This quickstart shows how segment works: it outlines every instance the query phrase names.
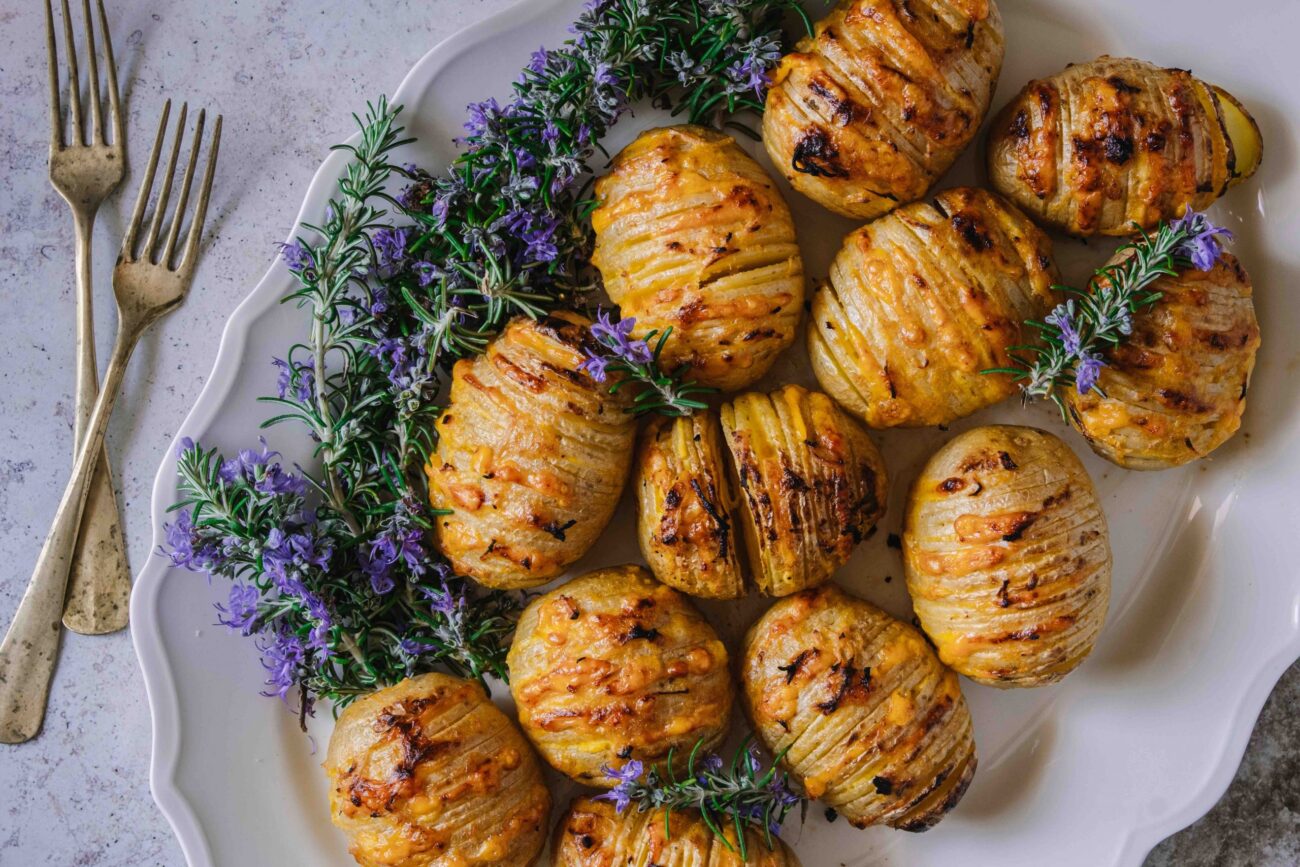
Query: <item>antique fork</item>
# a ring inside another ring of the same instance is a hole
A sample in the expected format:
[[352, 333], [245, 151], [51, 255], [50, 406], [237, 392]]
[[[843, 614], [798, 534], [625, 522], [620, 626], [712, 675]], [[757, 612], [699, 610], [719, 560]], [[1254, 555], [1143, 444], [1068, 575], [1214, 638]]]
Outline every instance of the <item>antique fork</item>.
[[[69, 136], [63, 135], [53, 0], [45, 0], [51, 129], [49, 164], [51, 183], [68, 203], [74, 216], [77, 302], [77, 359], [74, 437], [74, 459], [84, 435], [98, 388], [93, 315], [91, 254], [94, 219], [102, 202], [121, 182], [125, 169], [125, 137], [114, 56], [103, 0], [97, 0], [99, 27], [104, 43], [112, 142], [104, 121], [94, 27], [88, 0], [82, 2], [89, 76], [90, 138], [86, 140], [79, 87], [79, 70], [68, 0], [61, 0], [69, 93]], [[126, 626], [131, 579], [107, 454], [101, 449], [89, 492], [71, 568], [70, 586], [63, 621], [70, 629], [85, 634], [100, 634], [118, 630]]]
[[0, 646], [0, 742], [19, 743], [34, 737], [42, 725], [62, 630], [59, 624], [78, 527], [111, 412], [133, 350], [141, 336], [152, 323], [181, 304], [192, 282], [219, 149], [222, 118], [215, 121], [202, 184], [183, 249], [178, 252], [177, 243], [185, 216], [204, 131], [205, 113], [200, 111], [173, 215], [165, 236], [160, 233], [185, 132], [186, 106], [182, 106], [166, 172], [144, 240], [138, 244], [160, 155], [166, 135], [171, 101], [164, 108], [155, 143], [114, 272], [113, 282], [118, 314], [118, 331], [102, 389], [91, 414], [86, 435], [52, 525], [16, 615]]

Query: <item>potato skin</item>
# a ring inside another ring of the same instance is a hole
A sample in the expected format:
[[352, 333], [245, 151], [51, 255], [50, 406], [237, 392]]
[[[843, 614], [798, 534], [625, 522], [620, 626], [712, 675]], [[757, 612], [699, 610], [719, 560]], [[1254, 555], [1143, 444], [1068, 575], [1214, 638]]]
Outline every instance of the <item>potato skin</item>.
[[517, 317], [479, 356], [455, 363], [448, 407], [436, 424], [439, 445], [426, 468], [432, 507], [451, 511], [436, 521], [436, 541], [457, 571], [491, 587], [512, 589], [537, 586], [560, 574], [592, 546], [612, 516], [627, 478], [635, 440], [635, 421], [627, 411], [627, 398], [579, 371], [590, 322], [577, 314], [559, 311], [536, 321]]
[[942, 665], [919, 631], [829, 583], [776, 602], [751, 628], [746, 638], [742, 669], [743, 694], [748, 713], [767, 749], [776, 755], [786, 750], [782, 763], [810, 794], [832, 807], [857, 828], [881, 824], [918, 832], [935, 825], [961, 799], [974, 774], [976, 763], [971, 719], [955, 673]]
[[815, 37], [805, 37], [775, 70], [763, 120], [763, 140], [773, 163], [797, 190], [831, 210], [852, 218], [873, 219], [899, 205], [921, 198], [972, 140], [984, 117], [1001, 68], [1004, 50], [1001, 18], [994, 0], [842, 0], [815, 27]]
[[683, 418], [652, 417], [642, 431], [636, 465], [636, 488], [638, 499], [638, 535], [642, 552], [658, 580], [692, 596], [732, 599], [744, 596], [743, 555], [736, 518], [737, 494], [726, 466], [717, 411], [709, 409]]
[[908, 587], [919, 622], [947, 666], [981, 684], [1002, 687], [1033, 687], [1057, 682], [1089, 655], [1105, 620], [1109, 598], [1112, 559], [1105, 518], [1086, 470], [1068, 446], [1050, 433], [1018, 425], [975, 428], [951, 440], [928, 461], [911, 489], [903, 536], [904, 561]]
[[642, 566], [624, 566], [590, 572], [532, 601], [521, 617], [508, 656], [511, 686], [522, 728], [551, 766], [582, 784], [607, 788], [615, 783], [602, 772], [602, 766], [617, 768], [630, 760], [663, 765], [671, 748], [682, 762], [699, 739], [710, 749], [725, 737], [734, 698], [726, 649], [712, 628], [682, 594], [655, 581]]
[[1164, 294], [1155, 304], [1133, 316], [1133, 334], [1123, 343], [1107, 351], [1099, 382], [1100, 390], [1081, 395], [1072, 388], [1067, 393], [1069, 420], [1099, 455], [1127, 469], [1150, 470], [1174, 467], [1208, 455], [1238, 431], [1246, 403], [1246, 395], [1261, 337], [1254, 310], [1251, 280], [1236, 258], [1226, 253], [1210, 272], [1186, 269], [1176, 277], [1162, 277], [1149, 288]]
[[592, 261], [601, 272], [607, 292], [625, 317], [636, 318], [636, 335], [673, 328], [661, 356], [668, 368], [688, 364], [690, 379], [729, 392], [757, 382], [795, 337], [804, 306], [804, 272], [790, 212], [771, 178], [728, 135], [700, 126], [676, 126], [646, 131], [616, 156], [609, 173], [598, 180], [595, 189], [600, 205], [591, 216], [597, 242]]
[[781, 597], [827, 580], [847, 559], [885, 513], [888, 487], [884, 461], [868, 434], [827, 396], [790, 384], [770, 394], [746, 393], [721, 407], [721, 422], [741, 494], [742, 520], [753, 581], [760, 592]]
[[330, 780], [331, 820], [349, 836], [351, 854], [362, 867], [463, 867], [467, 865], [527, 867], [536, 863], [545, 845], [551, 800], [534, 752], [512, 721], [491, 703], [481, 684], [434, 672], [411, 678], [357, 700], [340, 714], [331, 738], [324, 767]]
[[1018, 390], [1010, 376], [981, 371], [1011, 366], [1007, 348], [1032, 341], [1034, 335], [1024, 333], [1023, 321], [1046, 316], [1055, 302], [1051, 286], [1059, 280], [1049, 239], [1024, 215], [999, 196], [978, 189], [958, 188], [937, 194], [934, 205], [918, 202], [904, 207], [849, 234], [832, 265], [828, 282], [815, 290], [808, 330], [808, 345], [813, 368], [823, 388], [845, 408], [874, 428], [931, 426], [949, 423], [1007, 398]]
[[[1030, 81], [992, 123], [987, 153], [988, 171], [993, 187], [1041, 223], [1075, 235], [1130, 235], [1135, 223], [1144, 230], [1153, 230], [1160, 221], [1179, 217], [1188, 208], [1203, 210], [1236, 182], [1253, 172], [1258, 162], [1258, 127], [1235, 99], [1182, 70], [1161, 68], [1141, 60], [1103, 56], [1091, 62], [1074, 65], [1047, 79]], [[1255, 154], [1249, 165], [1239, 165], [1224, 118], [1224, 101], [1239, 109], [1253, 130]]]

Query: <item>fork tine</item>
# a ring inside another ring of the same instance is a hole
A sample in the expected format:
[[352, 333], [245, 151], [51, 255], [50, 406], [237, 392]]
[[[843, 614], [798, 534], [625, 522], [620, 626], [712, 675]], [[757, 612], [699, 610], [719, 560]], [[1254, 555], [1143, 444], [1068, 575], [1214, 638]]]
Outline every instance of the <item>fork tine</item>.
[[97, 0], [101, 34], [104, 42], [104, 46], [111, 121], [114, 135], [113, 144], [121, 146], [124, 141], [124, 121], [121, 109], [116, 67], [111, 38], [111, 33], [108, 23], [103, 0]]
[[121, 260], [130, 261], [135, 259], [135, 243], [142, 224], [145, 209], [149, 199], [153, 181], [168, 124], [171, 103], [168, 99], [164, 105], [155, 140], [128, 228], [123, 240], [120, 256]]
[[184, 136], [187, 114], [187, 103], [182, 103], [168, 164], [161, 189], [158, 196], [146, 239], [141, 249], [141, 256], [151, 261], [154, 259], [152, 254], [160, 233], [162, 221], [166, 212], [182, 141]]
[[71, 132], [71, 141], [76, 145], [84, 144], [79, 87], [79, 73], [75, 45], [68, 0], [62, 0], [62, 7], [65, 43], [67, 58], [69, 85]]
[[205, 110], [201, 109], [196, 122], [191, 149], [178, 198], [167, 234], [165, 248], [158, 261], [165, 267], [169, 267], [184, 217], [199, 151], [202, 141], [206, 115]]
[[46, 23], [49, 94], [51, 125], [51, 149], [59, 149], [63, 143], [59, 87], [58, 62], [53, 13], [53, 0], [46, 0]]
[[222, 126], [222, 116], [218, 115], [215, 122], [205, 170], [204, 179], [191, 223], [182, 259], [178, 265], [178, 270], [184, 271], [193, 267], [196, 261], [218, 157]]
[[99, 142], [106, 143], [106, 131], [104, 130], [96, 44], [94, 32], [94, 25], [88, 0], [82, 0], [83, 16], [88, 57], [89, 93], [91, 113], [91, 143]]

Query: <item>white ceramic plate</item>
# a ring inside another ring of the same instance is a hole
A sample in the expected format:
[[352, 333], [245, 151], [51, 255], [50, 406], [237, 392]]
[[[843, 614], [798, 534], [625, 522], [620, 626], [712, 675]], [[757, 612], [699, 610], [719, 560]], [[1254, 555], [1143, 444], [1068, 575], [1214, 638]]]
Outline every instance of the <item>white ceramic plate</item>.
[[[1300, 17], [1293, 0], [1253, 0], [1226, 8], [1213, 0], [1094, 0], [1084, 7], [1066, 0], [1000, 0], [1007, 29], [1007, 58], [994, 110], [1031, 78], [1107, 52], [1186, 67], [1233, 92], [1254, 111], [1267, 141], [1262, 171], [1215, 208], [1214, 214], [1239, 234], [1235, 250], [1253, 275], [1264, 340], [1243, 431], [1209, 461], [1156, 474], [1127, 473], [1101, 461], [1048, 409], [996, 408], [953, 428], [994, 421], [1029, 423], [1055, 430], [1085, 459], [1105, 504], [1116, 560], [1110, 618], [1093, 657], [1060, 686], [1006, 693], [967, 684], [981, 765], [965, 801], [935, 829], [920, 836], [883, 829], [856, 831], [813, 808], [803, 828], [792, 820], [784, 833], [808, 867], [891, 865], [966, 867], [1050, 861], [1059, 867], [1137, 866], [1156, 842], [1202, 815], [1223, 792], [1240, 760], [1257, 713], [1276, 679], [1300, 653], [1300, 545], [1291, 486], [1300, 458], [1290, 450], [1300, 432], [1296, 393], [1300, 308], [1289, 295], [1300, 282], [1300, 216], [1292, 118], [1300, 117], [1300, 56], [1291, 41]], [[250, 642], [213, 625], [212, 601], [225, 590], [154, 557], [138, 579], [132, 605], [134, 633], [154, 718], [152, 789], [192, 865], [349, 865], [344, 839], [328, 822], [326, 786], [319, 766], [331, 725], [328, 711], [315, 718], [307, 739], [283, 704], [258, 696], [261, 670]], [[392, 100], [405, 105], [408, 129], [421, 140], [409, 157], [429, 167], [447, 163], [467, 102], [503, 94], [532, 49], [561, 42], [581, 0], [531, 0], [463, 32], [432, 50], [411, 71]], [[274, 384], [269, 360], [304, 331], [303, 315], [278, 301], [293, 281], [278, 262], [230, 317], [211, 378], [179, 433], [229, 451], [254, 441], [265, 409], [254, 402]], [[894, 481], [890, 510], [878, 533], [837, 577], [844, 585], [904, 617], [909, 615], [898, 555], [885, 540], [899, 525], [904, 491], [923, 459], [951, 433], [916, 431], [878, 434]], [[810, 276], [821, 277], [848, 224], [790, 192]], [[577, 570], [638, 558], [627, 504], [601, 543]], [[1066, 242], [1058, 246], [1067, 277], [1081, 282], [1110, 248]], [[318, 217], [344, 162], [337, 153], [317, 173], [298, 219]], [[704, 606], [724, 635], [735, 636], [765, 603], [752, 599], [746, 605]], [[156, 541], [177, 490], [171, 457], [160, 468], [152, 497]], [[611, 152], [663, 118], [649, 110], [621, 122], [608, 144]], [[308, 458], [305, 437], [285, 426], [273, 430], [271, 444], [293, 461]], [[800, 345], [771, 380], [810, 381]], [[973, 148], [943, 184], [980, 182]], [[555, 780], [557, 811], [573, 790]]]

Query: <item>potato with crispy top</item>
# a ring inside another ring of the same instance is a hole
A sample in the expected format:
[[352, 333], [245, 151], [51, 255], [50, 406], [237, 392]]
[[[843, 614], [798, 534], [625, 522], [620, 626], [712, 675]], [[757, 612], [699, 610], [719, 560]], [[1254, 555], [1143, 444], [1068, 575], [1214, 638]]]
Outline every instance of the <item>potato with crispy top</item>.
[[534, 600], [522, 614], [507, 658], [511, 689], [523, 729], [552, 767], [583, 784], [608, 788], [617, 783], [603, 772], [635, 759], [649, 765], [665, 763], [671, 749], [682, 764], [698, 740], [708, 749], [718, 745], [726, 734], [734, 696], [726, 649], [711, 626], [680, 593], [654, 580], [642, 566], [622, 566], [590, 572]]
[[1182, 215], [1187, 208], [1203, 210], [1230, 187], [1255, 173], [1262, 156], [1262, 139], [1257, 124], [1241, 103], [1222, 89], [1195, 78], [1187, 70], [1162, 68], [1141, 60], [1103, 56], [1093, 61], [1071, 66], [1049, 78], [1029, 82], [991, 124], [987, 158], [992, 186], [1042, 223], [1074, 235], [1128, 235]]
[[323, 765], [331, 782], [330, 799], [332, 819], [349, 837], [351, 854], [362, 867], [525, 867], [536, 863], [545, 844], [551, 799], [534, 752], [512, 721], [491, 703], [481, 683], [429, 672], [358, 699], [339, 715]]
[[556, 312], [535, 321], [517, 317], [480, 355], [455, 363], [448, 406], [436, 424], [437, 448], [426, 469], [432, 507], [450, 512], [436, 520], [436, 541], [456, 570], [488, 586], [508, 589], [538, 586], [553, 578], [586, 553], [611, 519], [627, 478], [635, 442], [635, 423], [623, 394], [614, 394], [579, 368], [591, 343], [588, 320], [570, 312]]
[[743, 527], [752, 578], [760, 592], [781, 597], [828, 580], [872, 530], [885, 511], [888, 488], [883, 458], [869, 436], [827, 396], [790, 384], [770, 394], [746, 393], [721, 407], [721, 422], [741, 493]]
[[791, 215], [778, 189], [761, 167], [726, 134], [700, 126], [676, 126], [646, 131], [617, 155], [609, 171], [594, 187], [600, 204], [591, 216], [597, 242], [592, 261], [601, 272], [605, 288], [624, 318], [635, 318], [637, 336], [671, 328], [661, 359], [668, 370], [686, 364], [691, 380], [729, 392], [750, 385], [768, 371], [778, 354], [793, 342], [804, 305], [804, 276]]
[[1004, 47], [1001, 18], [994, 0], [841, 0], [776, 68], [763, 115], [763, 141], [773, 162], [795, 189], [833, 211], [859, 219], [873, 219], [902, 204], [920, 199], [972, 140], [988, 108], [1002, 64]]
[[902, 540], [907, 583], [919, 622], [945, 663], [978, 683], [1001, 687], [1033, 687], [1057, 682], [1089, 655], [1105, 620], [1109, 598], [1112, 561], [1107, 526], [1090, 478], [1074, 453], [1054, 435], [1030, 427], [990, 426], [973, 429], [953, 439], [928, 460], [911, 490]]
[[741, 856], [735, 829], [730, 823], [721, 826], [726, 842], [713, 834], [698, 812], [675, 810], [666, 818], [663, 811], [629, 809], [620, 814], [609, 801], [578, 797], [558, 824], [552, 844], [552, 867], [616, 867], [660, 865], [668, 867], [801, 867], [791, 848], [774, 836], [770, 850], [764, 835], [746, 825], [746, 856]]
[[973, 188], [958, 188], [939, 193], [934, 202], [910, 204], [849, 234], [832, 265], [828, 282], [814, 293], [808, 332], [809, 355], [819, 382], [840, 404], [874, 428], [930, 426], [949, 423], [998, 402], [1018, 391], [1011, 376], [983, 371], [1011, 366], [1009, 348], [1033, 341], [1022, 325], [1026, 319], [1041, 319], [1055, 304], [1051, 287], [1060, 278], [1051, 257], [1051, 242], [1019, 211], [996, 195]]
[[748, 631], [742, 666], [743, 697], [759, 737], [811, 797], [820, 799], [857, 827], [884, 825], [911, 831], [924, 831], [938, 822], [963, 797], [976, 768], [971, 719], [955, 673], [942, 665], [919, 631], [830, 584], [777, 601]]
[[1260, 338], [1250, 278], [1234, 255], [1225, 254], [1209, 272], [1189, 268], [1174, 276], [1161, 277], [1148, 288], [1162, 294], [1158, 301], [1133, 315], [1132, 334], [1121, 343], [1106, 350], [1097, 388], [1081, 395], [1073, 388], [1066, 393], [1069, 419], [1099, 455], [1127, 469], [1152, 470], [1179, 466], [1207, 455], [1228, 440], [1240, 426]]

